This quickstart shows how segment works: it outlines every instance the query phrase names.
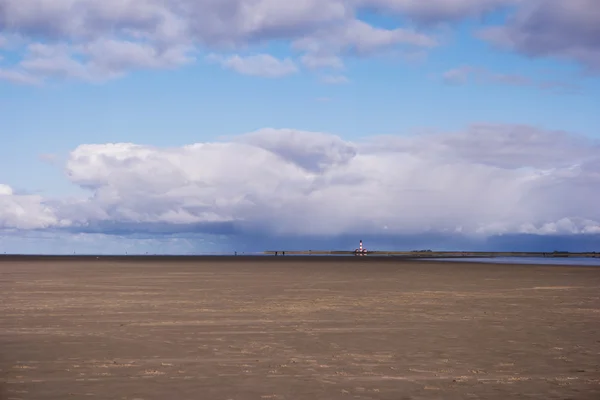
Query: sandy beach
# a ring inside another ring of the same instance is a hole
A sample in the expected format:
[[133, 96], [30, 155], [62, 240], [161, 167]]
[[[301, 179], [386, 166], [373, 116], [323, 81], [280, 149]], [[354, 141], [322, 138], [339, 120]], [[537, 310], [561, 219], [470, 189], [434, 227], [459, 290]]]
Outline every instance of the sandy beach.
[[207, 399], [214, 400], [287, 399], [600, 399], [600, 268], [594, 267], [453, 263], [360, 258], [230, 258], [195, 260], [60, 259], [31, 261], [7, 260], [0, 261], [0, 362], [3, 399]]

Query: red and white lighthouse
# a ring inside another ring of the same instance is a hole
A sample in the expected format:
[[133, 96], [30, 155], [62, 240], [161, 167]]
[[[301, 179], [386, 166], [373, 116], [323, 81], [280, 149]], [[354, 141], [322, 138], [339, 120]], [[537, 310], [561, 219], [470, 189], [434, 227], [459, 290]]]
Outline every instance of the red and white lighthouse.
[[363, 255], [367, 254], [367, 249], [363, 248], [363, 244], [361, 239], [359, 243], [359, 248], [354, 250], [355, 255]]

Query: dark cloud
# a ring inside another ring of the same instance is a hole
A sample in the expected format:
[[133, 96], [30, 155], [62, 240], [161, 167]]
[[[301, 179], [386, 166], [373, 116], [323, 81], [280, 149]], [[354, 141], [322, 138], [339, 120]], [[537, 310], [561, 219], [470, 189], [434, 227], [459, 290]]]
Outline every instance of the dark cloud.
[[600, 8], [596, 0], [532, 0], [524, 3], [517, 13], [508, 20], [506, 25], [486, 29], [481, 32], [482, 37], [499, 46], [513, 50], [531, 57], [550, 57], [574, 61], [580, 63], [589, 71], [595, 73], [600, 73]]
[[349, 143], [336, 136], [327, 134], [286, 129], [282, 130], [272, 129], [264, 129], [241, 136], [239, 140], [269, 151], [312, 172], [321, 172], [330, 167], [347, 163], [357, 154], [356, 146]]
[[480, 238], [457, 234], [445, 234], [435, 233], [411, 235], [356, 235], [322, 236], [243, 234], [160, 233], [114, 233], [110, 234], [92, 233], [76, 233], [65, 231], [23, 232], [8, 232], [0, 230], [0, 253], [7, 252], [13, 254], [186, 254], [258, 254], [270, 250], [343, 250], [350, 251], [357, 247], [358, 240], [363, 240], [366, 249], [383, 251], [388, 250], [404, 251], [417, 250], [452, 251], [525, 251], [548, 252], [559, 251], [582, 252], [600, 252], [600, 234], [568, 235], [546, 235], [516, 234], [496, 235]]

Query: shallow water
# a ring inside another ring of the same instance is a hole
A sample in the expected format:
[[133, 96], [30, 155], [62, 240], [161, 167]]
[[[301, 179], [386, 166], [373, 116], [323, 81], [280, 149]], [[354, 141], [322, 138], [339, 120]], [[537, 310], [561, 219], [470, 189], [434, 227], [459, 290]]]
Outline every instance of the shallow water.
[[600, 266], [600, 258], [576, 258], [574, 257], [566, 258], [534, 257], [496, 257], [492, 258], [444, 258], [434, 259], [439, 261], [462, 262], [493, 263], [526, 264], [549, 265], [547, 264], [558, 265], [575, 265], [596, 266]]

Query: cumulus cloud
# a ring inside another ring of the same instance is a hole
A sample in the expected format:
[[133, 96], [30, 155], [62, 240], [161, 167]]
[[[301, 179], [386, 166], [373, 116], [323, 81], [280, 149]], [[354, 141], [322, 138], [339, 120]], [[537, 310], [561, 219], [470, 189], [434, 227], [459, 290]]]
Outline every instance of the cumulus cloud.
[[333, 166], [345, 164], [356, 156], [356, 146], [330, 134], [294, 130], [290, 129], [275, 129], [269, 128], [239, 136], [237, 140], [268, 151], [311, 172], [321, 172]]
[[591, 139], [560, 131], [547, 131], [527, 125], [473, 125], [464, 131], [413, 136], [384, 136], [351, 143], [333, 134], [269, 128], [235, 137], [225, 142], [199, 143], [177, 148], [162, 148], [124, 143], [81, 145], [72, 152], [66, 166], [69, 180], [91, 192], [88, 198], [47, 201], [36, 196], [15, 195], [10, 189], [0, 186], [0, 223], [4, 227], [36, 228], [53, 227], [82, 232], [184, 232], [312, 235], [445, 233], [483, 236], [516, 233], [560, 234], [597, 233], [600, 223], [597, 199], [600, 194], [600, 145]]
[[326, 66], [339, 68], [341, 65], [337, 61], [336, 57], [340, 55], [368, 56], [376, 54], [387, 49], [401, 47], [411, 49], [415, 47], [420, 48], [429, 48], [437, 45], [436, 40], [427, 35], [411, 30], [401, 28], [391, 29], [376, 28], [362, 21], [353, 20], [339, 25], [325, 27], [295, 41], [292, 46], [298, 50], [306, 52], [304, 63], [310, 67], [321, 66]]
[[532, 0], [525, 3], [516, 14], [511, 17], [506, 25], [484, 29], [481, 33], [482, 37], [499, 46], [513, 50], [531, 57], [551, 57], [576, 61], [586, 67], [588, 71], [596, 73], [600, 72], [600, 9], [596, 0]]
[[12, 195], [13, 193], [13, 191], [11, 187], [7, 185], [3, 184], [0, 184], [0, 195], [7, 195], [5, 196]]
[[0, 68], [0, 80], [3, 80], [15, 83], [22, 84], [32, 85], [37, 84], [40, 82], [35, 76], [27, 72], [10, 69], [6, 69]]
[[30, 44], [25, 55], [16, 68], [6, 71], [7, 78], [16, 82], [20, 78], [23, 83], [39, 82], [38, 77], [67, 79], [71, 78], [90, 81], [101, 81], [120, 77], [133, 69], [160, 69], [173, 68], [192, 62], [193, 58], [189, 54], [191, 48], [184, 46], [173, 46], [160, 50], [149, 44], [124, 40], [99, 39], [82, 45], [56, 44], [44, 44], [38, 43]]
[[241, 74], [245, 75], [258, 76], [272, 78], [278, 78], [296, 73], [298, 69], [295, 63], [290, 58], [280, 59], [276, 58], [268, 54], [262, 54], [252, 55], [244, 57], [237, 55], [226, 57], [213, 54], [208, 56], [208, 60], [217, 62], [225, 68], [231, 69]]
[[[122, 76], [131, 70], [146, 68], [156, 69], [177, 67], [194, 61], [196, 52], [206, 49], [216, 52], [234, 52], [271, 41], [294, 41], [303, 53], [303, 62], [311, 68], [341, 66], [341, 55], [363, 55], [400, 45], [430, 47], [434, 41], [426, 35], [400, 28], [392, 29], [376, 28], [356, 18], [359, 9], [368, 5], [356, 1], [334, 0], [308, 0], [289, 2], [266, 0], [183, 0], [168, 2], [161, 0], [108, 0], [99, 2], [94, 0], [33, 0], [25, 2], [18, 0], [0, 0], [0, 32], [6, 33], [0, 40], [0, 46], [11, 45], [17, 57], [26, 49], [24, 58], [3, 71], [2, 78], [29, 84], [32, 78], [70, 78], [100, 81]], [[233, 63], [242, 64], [234, 55]]]
[[[459, 20], [506, 8], [518, 10], [505, 25], [486, 30], [482, 35], [492, 42], [530, 56], [550, 56], [575, 60], [595, 71], [599, 70], [598, 41], [599, 12], [594, 0], [342, 0], [308, 0], [285, 2], [277, 0], [182, 0], [174, 1], [152, 0], [54, 0], [0, 0], [0, 47], [11, 48], [16, 58], [25, 53], [24, 58], [0, 70], [0, 79], [23, 83], [34, 83], [49, 78], [71, 78], [98, 81], [120, 77], [135, 69], [151, 69], [172, 68], [194, 62], [196, 53], [203, 51], [232, 54], [271, 42], [291, 44], [291, 50], [298, 50], [301, 62], [308, 68], [343, 68], [343, 57], [364, 57], [394, 50], [409, 59], [438, 45], [438, 41], [432, 34], [431, 23]], [[412, 24], [412, 29], [405, 23], [389, 29], [372, 25], [358, 18], [365, 9], [396, 15]]]
[[62, 221], [59, 221], [51, 208], [45, 204], [40, 196], [16, 194], [9, 185], [0, 184], [0, 229], [40, 229], [47, 228], [59, 225]]

